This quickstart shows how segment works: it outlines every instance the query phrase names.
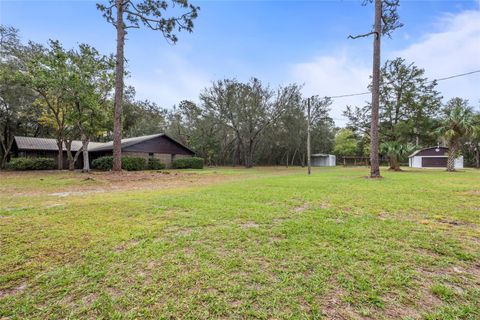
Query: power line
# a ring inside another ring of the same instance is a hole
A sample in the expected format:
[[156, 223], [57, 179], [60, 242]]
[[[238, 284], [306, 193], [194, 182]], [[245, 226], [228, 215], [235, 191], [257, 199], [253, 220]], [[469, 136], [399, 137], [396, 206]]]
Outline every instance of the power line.
[[328, 97], [332, 99], [339, 98], [348, 97], [364, 95], [372, 93], [370, 92], [364, 92], [362, 93], [347, 94], [343, 95], [332, 96]]
[[[436, 82], [447, 80], [454, 78], [465, 76], [477, 73], [480, 73], [480, 70], [476, 70], [469, 72], [445, 77], [443, 78], [435, 79], [427, 82], [427, 83], [431, 83]], [[339, 95], [333, 96], [329, 96], [329, 98], [333, 99], [340, 98], [365, 95], [372, 93], [369, 90], [368, 92], [356, 93]]]
[[466, 72], [468, 73], [459, 74], [443, 78], [436, 79], [432, 81], [429, 82], [438, 81], [436, 82], [446, 80], [454, 78], [468, 75], [476, 73], [479, 73], [480, 71], [480, 70], [474, 70], [476, 71]]

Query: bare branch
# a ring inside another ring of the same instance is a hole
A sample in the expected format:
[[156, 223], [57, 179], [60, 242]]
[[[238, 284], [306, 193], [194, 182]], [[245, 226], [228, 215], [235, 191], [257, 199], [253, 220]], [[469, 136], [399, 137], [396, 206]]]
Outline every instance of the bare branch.
[[364, 34], [362, 34], [354, 36], [350, 35], [347, 37], [350, 39], [356, 39], [364, 37], [367, 37], [371, 35], [375, 34], [378, 39], [378, 33], [374, 31]]

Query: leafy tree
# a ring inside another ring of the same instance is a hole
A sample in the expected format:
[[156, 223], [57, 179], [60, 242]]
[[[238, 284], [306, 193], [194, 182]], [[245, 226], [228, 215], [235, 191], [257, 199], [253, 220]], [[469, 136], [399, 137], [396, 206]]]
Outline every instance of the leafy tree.
[[[113, 138], [114, 142], [113, 161], [113, 171], [121, 171], [122, 108], [124, 89], [124, 51], [126, 30], [132, 28], [140, 28], [142, 25], [149, 29], [162, 32], [163, 36], [171, 43], [176, 43], [178, 39], [176, 35], [176, 31], [185, 30], [189, 32], [193, 32], [193, 20], [197, 18], [199, 7], [192, 5], [186, 0], [172, 0], [169, 2], [165, 0], [143, 0], [139, 1], [127, 0], [108, 0], [108, 4], [97, 4], [97, 8], [102, 12], [107, 21], [116, 28], [117, 34], [116, 67], [115, 91], [114, 106], [114, 131]], [[178, 16], [164, 16], [168, 9], [174, 6], [178, 6], [186, 11]]]
[[335, 155], [340, 156], [348, 156], [355, 155], [357, 150], [357, 140], [354, 135], [352, 131], [348, 129], [341, 129], [335, 137], [335, 145], [333, 151]]
[[200, 98], [206, 110], [216, 119], [226, 127], [230, 128], [234, 132], [237, 143], [237, 152], [243, 154], [244, 158], [244, 163], [247, 168], [252, 167], [255, 154], [259, 143], [263, 134], [268, 127], [272, 125], [283, 115], [286, 110], [294, 104], [299, 104], [301, 99], [298, 85], [291, 85], [274, 91], [267, 86], [263, 86], [261, 82], [257, 79], [253, 78], [247, 83], [241, 83], [236, 80], [232, 80], [228, 79], [215, 82], [212, 87], [207, 89], [201, 94]]
[[353, 38], [365, 37], [370, 35], [374, 35], [373, 52], [373, 60], [372, 83], [371, 89], [372, 93], [371, 124], [370, 129], [371, 151], [370, 150], [371, 169], [370, 178], [380, 178], [379, 157], [379, 137], [378, 130], [380, 99], [380, 75], [381, 53], [381, 36], [386, 35], [391, 36], [391, 32], [403, 25], [399, 21], [398, 10], [399, 0], [364, 0], [364, 6], [368, 3], [374, 2], [375, 11], [374, 20], [374, 30], [366, 34], [355, 36], [349, 36]]
[[66, 118], [70, 105], [68, 101], [68, 92], [66, 84], [69, 82], [68, 62], [68, 54], [58, 41], [51, 40], [48, 48], [42, 46], [31, 42], [22, 55], [25, 70], [22, 73], [24, 83], [36, 93], [38, 97], [33, 105], [38, 107], [41, 113], [39, 120], [42, 124], [53, 128], [59, 151], [58, 155], [57, 164], [58, 169], [63, 169], [63, 141], [65, 140]]
[[167, 111], [159, 106], [155, 103], [148, 100], [140, 101], [129, 101], [127, 100], [124, 106], [123, 135], [127, 137], [133, 137], [158, 133], [166, 131], [167, 122], [166, 124]]
[[468, 101], [460, 98], [452, 98], [447, 104], [444, 110], [444, 118], [440, 127], [436, 130], [445, 141], [448, 149], [447, 171], [451, 172], [455, 171], [455, 158], [458, 157], [460, 150], [461, 142], [472, 135], [475, 131], [474, 115], [471, 107], [468, 106]]
[[385, 63], [381, 71], [380, 96], [380, 128], [381, 140], [388, 141], [414, 142], [417, 146], [421, 143], [425, 145], [432, 142], [433, 137], [428, 135], [433, 131], [435, 123], [432, 119], [437, 115], [440, 110], [441, 104], [441, 98], [435, 88], [437, 84], [436, 81], [429, 81], [424, 76], [425, 70], [417, 67], [412, 63], [406, 64], [405, 60], [400, 57]]
[[[436, 82], [429, 81], [424, 75], [424, 70], [417, 67], [412, 63], [408, 64], [401, 57], [390, 61], [386, 61], [381, 70], [379, 124], [379, 141], [384, 142], [397, 142], [401, 144], [430, 145], [436, 142], [435, 129], [438, 125], [437, 115], [441, 108], [440, 96], [436, 90]], [[349, 120], [347, 126], [357, 134], [369, 136], [371, 103], [361, 108], [348, 106], [344, 114]]]
[[473, 134], [469, 137], [468, 141], [464, 144], [465, 154], [469, 154], [471, 157], [472, 163], [476, 168], [480, 168], [480, 113], [477, 113], [474, 117], [474, 129]]
[[35, 98], [34, 93], [29, 89], [25, 87], [21, 76], [22, 68], [22, 64], [19, 59], [19, 55], [24, 49], [19, 40], [18, 34], [18, 30], [14, 28], [0, 25], [0, 64], [0, 164], [0, 168], [4, 167], [8, 159], [15, 135], [22, 132], [27, 133], [37, 128], [36, 116], [32, 103]]
[[[71, 106], [67, 115], [67, 121], [72, 124], [82, 140], [83, 166], [83, 171], [86, 172], [90, 171], [88, 149], [88, 145], [91, 138], [102, 134], [105, 130], [108, 111], [108, 104], [107, 100], [113, 87], [114, 69], [114, 61], [113, 57], [105, 56], [101, 55], [95, 48], [85, 44], [80, 44], [78, 50], [70, 50], [68, 53], [69, 59], [68, 64], [70, 76], [67, 84], [68, 88], [68, 96]], [[76, 159], [77, 155], [73, 158], [69, 151], [70, 168], [73, 169], [73, 165]]]

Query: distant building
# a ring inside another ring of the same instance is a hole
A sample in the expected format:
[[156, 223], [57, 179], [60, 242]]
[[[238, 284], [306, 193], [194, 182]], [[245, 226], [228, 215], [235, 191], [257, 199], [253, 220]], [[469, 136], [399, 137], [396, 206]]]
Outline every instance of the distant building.
[[[122, 150], [122, 155], [129, 156], [143, 157], [147, 159], [152, 158], [158, 159], [164, 163], [168, 168], [176, 158], [191, 157], [195, 154], [192, 150], [165, 134], [161, 133], [152, 135], [123, 139], [121, 140]], [[56, 139], [15, 136], [13, 145], [11, 151], [14, 157], [38, 157], [57, 158], [58, 154], [58, 148]], [[88, 150], [90, 162], [95, 159], [104, 156], [113, 155], [113, 141], [103, 143], [97, 142], [89, 142]], [[82, 145], [81, 141], [72, 141], [71, 151], [74, 153], [80, 149]], [[63, 149], [64, 168], [68, 168], [68, 160], [65, 146], [64, 144]], [[75, 168], [83, 168], [83, 159], [81, 154], [78, 159]]]
[[[414, 153], [409, 156], [409, 167], [418, 168], [446, 168], [447, 164], [448, 154], [447, 156], [448, 148], [444, 147], [431, 147], [415, 151]], [[455, 169], [459, 169], [463, 168], [463, 156], [459, 156], [459, 157], [455, 159]]]
[[336, 157], [335, 155], [325, 154], [317, 153], [319, 154], [312, 154], [311, 157], [311, 164], [312, 166], [321, 167], [325, 167], [336, 166]]

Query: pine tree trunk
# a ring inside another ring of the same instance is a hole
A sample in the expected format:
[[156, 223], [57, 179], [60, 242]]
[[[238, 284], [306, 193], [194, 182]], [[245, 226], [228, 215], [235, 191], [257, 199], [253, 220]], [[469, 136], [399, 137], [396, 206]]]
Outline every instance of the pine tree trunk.
[[371, 142], [370, 160], [371, 164], [370, 178], [380, 178], [379, 157], [379, 136], [378, 132], [379, 112], [379, 91], [380, 81], [381, 37], [381, 26], [382, 4], [382, 0], [375, 0], [375, 7], [374, 42], [373, 59], [372, 82], [372, 95], [371, 126], [370, 130]]
[[124, 55], [125, 33], [123, 18], [123, 0], [117, 0], [116, 6], [117, 10], [117, 42], [115, 78], [114, 116], [113, 148], [113, 171], [121, 171], [121, 148], [122, 126], [122, 108], [124, 84], [123, 82], [124, 72]]

